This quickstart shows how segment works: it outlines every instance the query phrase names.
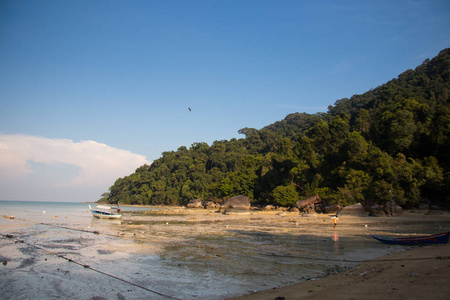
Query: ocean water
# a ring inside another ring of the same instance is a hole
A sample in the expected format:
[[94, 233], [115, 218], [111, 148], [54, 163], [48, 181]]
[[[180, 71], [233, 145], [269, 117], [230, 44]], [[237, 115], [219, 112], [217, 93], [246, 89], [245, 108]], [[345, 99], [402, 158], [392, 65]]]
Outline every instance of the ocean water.
[[14, 218], [26, 221], [41, 221], [46, 220], [51, 221], [57, 218], [67, 219], [71, 222], [82, 223], [86, 223], [90, 221], [91, 217], [89, 210], [89, 204], [85, 203], [65, 202], [52, 202], [30, 201], [0, 201], [0, 214], [3, 218], [0, 224], [8, 223], [7, 216], [14, 216]]
[[[2, 216], [2, 220], [0, 220], [0, 225], [7, 224], [11, 221], [6, 217], [13, 216], [15, 220], [19, 220], [35, 222], [51, 222], [49, 223], [61, 222], [83, 226], [91, 223], [93, 219], [89, 210], [89, 206], [93, 207], [97, 204], [76, 202], [56, 202], [34, 201], [8, 201], [0, 200], [0, 216]], [[154, 209], [156, 208], [145, 208], [126, 206], [121, 206], [121, 209], [125, 211], [138, 211]]]

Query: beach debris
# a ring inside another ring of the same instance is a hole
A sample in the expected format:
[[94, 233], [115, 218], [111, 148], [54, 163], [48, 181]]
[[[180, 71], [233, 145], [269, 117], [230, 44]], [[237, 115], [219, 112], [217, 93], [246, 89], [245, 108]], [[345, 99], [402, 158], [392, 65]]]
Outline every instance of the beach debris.
[[4, 260], [3, 263], [4, 266], [8, 265], [7, 264], [7, 260]]
[[8, 219], [14, 219], [14, 216], [12, 215], [3, 215], [3, 218], [8, 218], [6, 219], [10, 218]]
[[41, 212], [44, 214], [47, 212], [45, 211]]

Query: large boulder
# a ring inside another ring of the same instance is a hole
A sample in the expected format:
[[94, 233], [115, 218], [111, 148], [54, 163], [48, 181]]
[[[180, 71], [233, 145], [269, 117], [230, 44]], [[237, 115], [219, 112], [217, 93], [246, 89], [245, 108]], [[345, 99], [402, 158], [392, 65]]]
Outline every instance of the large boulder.
[[359, 203], [355, 204], [346, 206], [339, 212], [339, 216], [343, 215], [354, 216], [367, 216], [367, 213], [361, 203]]
[[220, 208], [223, 209], [232, 209], [230, 208], [239, 209], [250, 209], [251, 205], [250, 202], [250, 198], [247, 197], [242, 195], [237, 195], [239, 196], [232, 197], [224, 201]]
[[193, 199], [195, 200], [191, 200], [187, 205], [188, 208], [204, 208], [202, 201], [202, 199]]
[[385, 203], [385, 210], [387, 215], [392, 217], [399, 216], [403, 213], [403, 209], [394, 201], [392, 200]]
[[331, 204], [333, 205], [325, 206], [324, 211], [325, 214], [335, 214], [339, 212], [342, 208], [342, 206], [341, 205]]
[[370, 206], [369, 211], [369, 216], [380, 217], [385, 217], [386, 215], [386, 213], [383, 207], [379, 206], [381, 205], [373, 204], [375, 205]]
[[300, 211], [307, 207], [308, 206], [313, 205], [321, 201], [320, 197], [318, 195], [314, 195], [314, 196], [309, 197], [298, 201], [296, 202], [295, 207], [297, 207]]

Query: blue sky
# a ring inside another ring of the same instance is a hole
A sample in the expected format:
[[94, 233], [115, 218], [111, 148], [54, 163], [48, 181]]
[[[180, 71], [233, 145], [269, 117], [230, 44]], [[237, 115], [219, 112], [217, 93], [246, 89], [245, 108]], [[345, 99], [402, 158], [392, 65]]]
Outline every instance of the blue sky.
[[[444, 0], [412, 1], [188, 1], [104, 1], [2, 0], [0, 5], [0, 149], [3, 153], [0, 164], [0, 175], [4, 180], [0, 187], [0, 199], [95, 201], [117, 178], [127, 175], [141, 164], [159, 158], [162, 152], [199, 142], [239, 138], [238, 130], [244, 127], [262, 128], [295, 112], [325, 112], [336, 100], [364, 92], [396, 77], [405, 70], [415, 67], [450, 46], [450, 3]], [[88, 167], [75, 158], [58, 152], [64, 150], [74, 156], [80, 155], [80, 147], [91, 154], [90, 171], [106, 179], [88, 187], [82, 179]], [[96, 163], [97, 151], [103, 151], [106, 146], [109, 150], [108, 159], [118, 170], [101, 171], [104, 165]], [[24, 144], [31, 149], [24, 154], [13, 154]], [[54, 158], [33, 155], [33, 147]], [[65, 143], [64, 147], [52, 147], [56, 143]], [[129, 159], [122, 160], [123, 150]], [[23, 173], [10, 171], [15, 168]]]

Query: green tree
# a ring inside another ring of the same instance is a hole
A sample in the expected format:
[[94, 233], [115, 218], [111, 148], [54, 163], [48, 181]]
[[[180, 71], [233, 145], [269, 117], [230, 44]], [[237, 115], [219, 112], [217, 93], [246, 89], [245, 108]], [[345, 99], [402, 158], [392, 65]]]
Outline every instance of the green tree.
[[299, 195], [294, 185], [290, 184], [291, 185], [283, 186], [278, 186], [274, 189], [272, 197], [273, 197], [273, 203], [276, 205], [286, 206], [290, 206], [294, 205], [298, 200], [299, 202]]

